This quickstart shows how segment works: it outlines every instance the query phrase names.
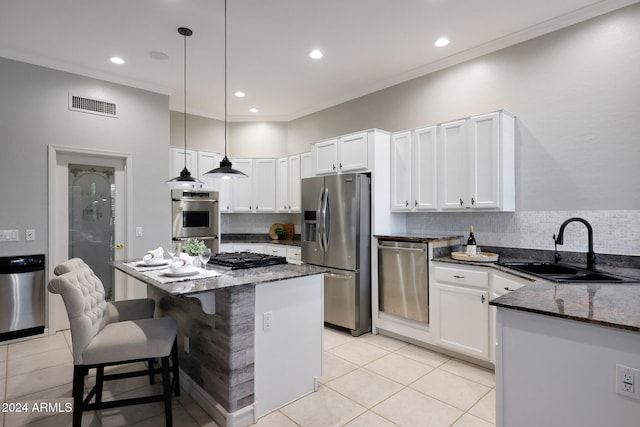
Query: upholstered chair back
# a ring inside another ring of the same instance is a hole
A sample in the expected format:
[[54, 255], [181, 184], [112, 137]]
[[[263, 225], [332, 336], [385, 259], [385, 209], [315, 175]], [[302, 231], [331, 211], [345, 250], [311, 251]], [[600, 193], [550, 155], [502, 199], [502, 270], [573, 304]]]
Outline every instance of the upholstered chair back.
[[56, 266], [54, 270], [54, 273], [57, 277], [70, 271], [77, 270], [77, 269], [89, 267], [89, 265], [85, 263], [82, 259], [78, 258], [72, 258]]
[[60, 294], [65, 305], [69, 319], [72, 338], [74, 364], [79, 365], [83, 364], [82, 355], [83, 351], [97, 333], [108, 323], [109, 319], [103, 284], [90, 268], [86, 267], [73, 270], [51, 279], [48, 284], [48, 290], [55, 294]]

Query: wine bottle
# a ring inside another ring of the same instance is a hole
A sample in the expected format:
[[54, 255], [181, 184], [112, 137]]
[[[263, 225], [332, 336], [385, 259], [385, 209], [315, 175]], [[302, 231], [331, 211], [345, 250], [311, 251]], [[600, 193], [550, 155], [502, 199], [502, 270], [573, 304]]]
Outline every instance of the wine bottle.
[[477, 249], [476, 240], [474, 234], [474, 230], [473, 226], [470, 226], [470, 231], [469, 236], [467, 242], [466, 251], [467, 255], [475, 256], [477, 253]]

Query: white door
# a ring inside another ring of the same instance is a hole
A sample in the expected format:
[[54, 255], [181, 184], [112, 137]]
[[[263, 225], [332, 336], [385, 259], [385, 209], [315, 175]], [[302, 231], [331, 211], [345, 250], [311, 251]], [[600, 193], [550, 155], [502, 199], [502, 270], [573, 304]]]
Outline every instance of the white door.
[[232, 182], [232, 189], [231, 193], [232, 201], [232, 212], [252, 212], [254, 208], [253, 201], [253, 184], [254, 180], [253, 165], [253, 159], [232, 159], [232, 167], [246, 174], [249, 177], [245, 179], [234, 179]]
[[470, 200], [466, 200], [466, 196], [468, 187], [468, 165], [467, 161], [469, 154], [467, 151], [467, 143], [465, 129], [466, 120], [460, 120], [441, 125], [442, 172], [441, 176], [443, 180], [441, 188], [442, 202], [441, 207], [444, 209], [458, 209], [471, 207]]
[[368, 165], [368, 140], [367, 133], [361, 133], [339, 138], [339, 168], [340, 172], [345, 172], [350, 171], [367, 169]]
[[[50, 256], [49, 265], [51, 276], [54, 267], [72, 257], [80, 257], [89, 265], [103, 282], [107, 299], [112, 300], [119, 300], [131, 297], [128, 286], [123, 275], [114, 273], [111, 262], [131, 257], [126, 238], [126, 231], [130, 221], [126, 204], [128, 191], [127, 186], [130, 170], [127, 166], [130, 159], [129, 155], [71, 148], [49, 146], [49, 252]], [[69, 327], [67, 315], [61, 297], [57, 295], [49, 294], [49, 329], [51, 333]]]
[[470, 153], [475, 160], [471, 166], [471, 208], [500, 208], [500, 185], [501, 179], [500, 175], [499, 112], [479, 116], [473, 117], [469, 120], [469, 128], [471, 149]]
[[288, 212], [290, 203], [289, 194], [289, 161], [287, 157], [277, 159], [277, 191], [276, 196], [277, 200], [276, 204], [278, 212]]
[[325, 141], [314, 144], [313, 149], [313, 155], [315, 159], [313, 166], [316, 175], [337, 173], [338, 143], [337, 138]]
[[217, 153], [198, 151], [197, 156], [198, 173], [197, 176], [204, 184], [203, 188], [219, 191], [219, 186], [221, 179], [203, 175], [211, 170], [219, 167], [220, 157]]
[[253, 180], [253, 199], [255, 206], [254, 212], [276, 212], [276, 159], [254, 159], [254, 169], [253, 169], [255, 177]]
[[302, 171], [301, 156], [299, 155], [289, 156], [289, 171], [288, 175], [289, 181], [289, 212], [301, 212], [301, 179]]

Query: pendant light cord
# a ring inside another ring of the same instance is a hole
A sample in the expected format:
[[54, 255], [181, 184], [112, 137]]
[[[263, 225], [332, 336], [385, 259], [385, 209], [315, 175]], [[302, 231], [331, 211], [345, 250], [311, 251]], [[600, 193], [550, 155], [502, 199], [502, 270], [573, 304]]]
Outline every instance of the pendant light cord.
[[186, 151], [187, 131], [187, 75], [186, 77], [187, 71], [187, 34], [184, 34], [183, 38], [184, 40], [184, 70], [183, 74], [184, 78], [184, 166], [186, 169], [186, 161], [187, 155]]
[[227, 156], [227, 0], [224, 0], [224, 105], [224, 131], [225, 159]]

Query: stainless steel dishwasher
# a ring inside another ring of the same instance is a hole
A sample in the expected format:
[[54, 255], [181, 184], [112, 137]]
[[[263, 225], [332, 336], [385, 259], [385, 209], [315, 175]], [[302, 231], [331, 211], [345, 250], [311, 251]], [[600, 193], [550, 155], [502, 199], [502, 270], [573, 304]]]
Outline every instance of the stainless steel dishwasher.
[[29, 255], [25, 256], [0, 257], [0, 342], [44, 333], [45, 323], [45, 259], [44, 255]]
[[429, 324], [428, 295], [428, 257], [427, 244], [401, 241], [380, 240], [378, 244], [378, 272], [379, 294], [379, 310], [386, 313], [426, 324]]

